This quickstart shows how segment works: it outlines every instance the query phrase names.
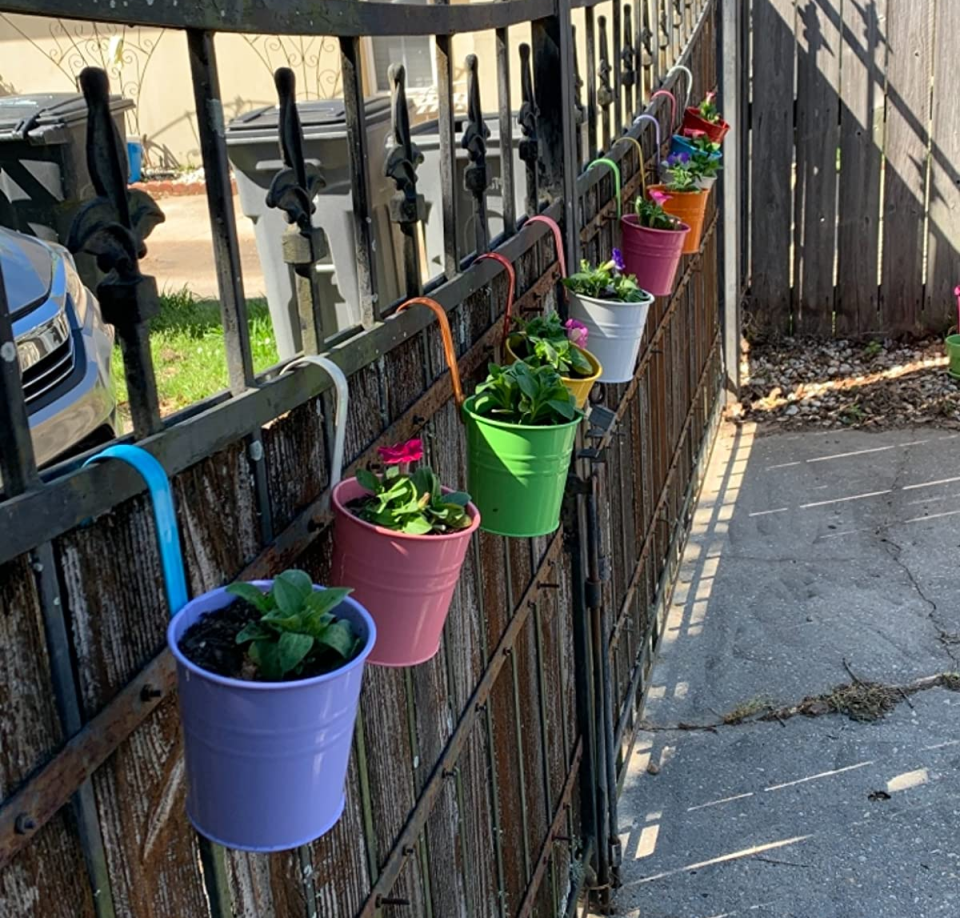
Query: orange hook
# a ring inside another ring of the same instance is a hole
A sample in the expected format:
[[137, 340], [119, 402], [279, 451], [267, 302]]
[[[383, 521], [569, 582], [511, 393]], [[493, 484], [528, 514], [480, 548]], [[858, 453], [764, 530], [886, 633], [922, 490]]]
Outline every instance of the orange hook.
[[415, 297], [404, 302], [397, 308], [397, 314], [416, 304], [423, 305], [429, 308], [436, 314], [440, 328], [445, 358], [450, 372], [455, 402], [462, 419], [462, 415], [459, 411], [463, 404], [464, 399], [455, 347], [449, 322], [445, 309], [434, 299], [427, 297]]
[[508, 275], [509, 281], [509, 285], [508, 298], [504, 318], [504, 323], [502, 339], [501, 343], [505, 343], [509, 334], [513, 307], [515, 299], [516, 277], [513, 265], [506, 257], [501, 254], [496, 252], [482, 254], [476, 259], [476, 263], [486, 259], [498, 261], [505, 269]]

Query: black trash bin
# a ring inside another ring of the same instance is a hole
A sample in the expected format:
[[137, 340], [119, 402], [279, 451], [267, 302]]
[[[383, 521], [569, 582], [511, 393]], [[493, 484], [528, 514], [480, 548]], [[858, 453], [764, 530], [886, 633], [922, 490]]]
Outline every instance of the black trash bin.
[[[358, 325], [361, 319], [356, 262], [351, 166], [343, 99], [297, 102], [304, 138], [304, 159], [319, 163], [326, 184], [317, 197], [313, 223], [325, 230], [330, 254], [315, 266], [319, 277], [325, 331], [329, 334]], [[286, 224], [282, 211], [266, 207], [266, 194], [277, 171], [282, 168], [278, 137], [278, 108], [270, 107], [245, 114], [231, 122], [226, 129], [228, 155], [234, 170], [242, 212], [253, 222], [257, 248], [263, 270], [267, 298], [281, 359], [292, 357], [301, 347], [298, 310], [291, 268], [283, 260], [282, 239]], [[365, 101], [371, 217], [376, 244], [375, 263], [379, 300], [390, 303], [402, 293], [400, 270], [403, 255], [397, 255], [396, 231], [389, 221], [388, 204], [396, 185], [383, 175], [386, 136], [391, 126], [390, 99], [376, 96]]]
[[[87, 107], [80, 93], [43, 93], [0, 97], [0, 221], [11, 228], [45, 240], [65, 244], [74, 215], [80, 206], [94, 196], [94, 190], [86, 166], [85, 146]], [[124, 144], [126, 135], [124, 113], [134, 107], [134, 101], [112, 95], [110, 102], [111, 112]], [[81, 277], [88, 286], [94, 287], [100, 276], [91, 257], [82, 255], [77, 261]]]

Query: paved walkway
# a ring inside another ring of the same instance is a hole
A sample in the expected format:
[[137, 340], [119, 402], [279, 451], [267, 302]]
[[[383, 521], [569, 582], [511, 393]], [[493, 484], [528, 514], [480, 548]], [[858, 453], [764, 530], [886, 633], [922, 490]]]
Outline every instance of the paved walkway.
[[[651, 729], [638, 737], [619, 811], [624, 854], [618, 914], [650, 918], [954, 918], [960, 914], [960, 693], [916, 681], [960, 670], [960, 434], [930, 430], [766, 435], [730, 428], [721, 434], [695, 522], [644, 718]], [[808, 696], [824, 696], [806, 706], [813, 713], [853, 704], [868, 712], [886, 701], [893, 709], [875, 722], [857, 722], [837, 713], [753, 721], [707, 729], [678, 729], [796, 705]], [[854, 677], [904, 687], [904, 691], [830, 693]]]

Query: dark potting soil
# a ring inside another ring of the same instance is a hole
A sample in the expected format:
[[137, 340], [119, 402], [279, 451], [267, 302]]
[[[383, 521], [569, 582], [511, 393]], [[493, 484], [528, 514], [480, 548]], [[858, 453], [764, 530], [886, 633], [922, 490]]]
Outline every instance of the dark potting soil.
[[[238, 645], [235, 638], [250, 622], [259, 620], [261, 613], [253, 605], [237, 597], [230, 605], [206, 614], [191, 626], [180, 639], [178, 647], [186, 658], [206, 671], [221, 676], [249, 681], [262, 681], [256, 666], [245, 653], [247, 645]], [[307, 657], [299, 673], [290, 673], [285, 681], [293, 681], [310, 678], [336, 670], [344, 665], [344, 660], [333, 650], [323, 650]]]
[[255, 679], [255, 667], [246, 661], [245, 648], [236, 643], [236, 638], [246, 625], [260, 618], [260, 613], [252, 604], [238, 598], [228, 606], [206, 614], [187, 629], [179, 641], [179, 649], [189, 661], [211, 673], [230, 678]]

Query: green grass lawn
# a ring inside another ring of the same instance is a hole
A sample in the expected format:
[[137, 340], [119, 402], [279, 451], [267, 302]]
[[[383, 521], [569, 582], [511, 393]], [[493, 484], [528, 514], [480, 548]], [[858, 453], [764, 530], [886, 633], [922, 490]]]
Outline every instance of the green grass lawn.
[[[161, 294], [161, 314], [150, 323], [151, 348], [162, 410], [164, 416], [226, 388], [228, 384], [226, 357], [219, 304], [212, 300], [198, 300], [185, 288], [177, 293]], [[247, 306], [254, 367], [259, 372], [276, 363], [278, 356], [266, 300], [247, 300]], [[122, 415], [127, 422], [127, 396], [122, 357], [118, 346], [114, 353], [112, 368]]]

